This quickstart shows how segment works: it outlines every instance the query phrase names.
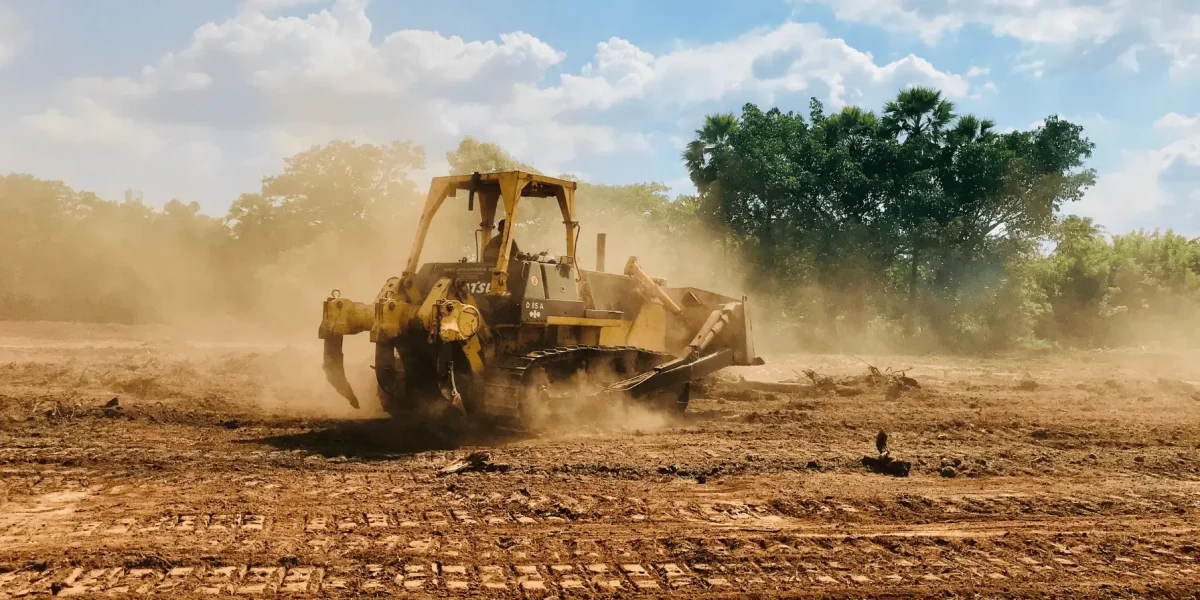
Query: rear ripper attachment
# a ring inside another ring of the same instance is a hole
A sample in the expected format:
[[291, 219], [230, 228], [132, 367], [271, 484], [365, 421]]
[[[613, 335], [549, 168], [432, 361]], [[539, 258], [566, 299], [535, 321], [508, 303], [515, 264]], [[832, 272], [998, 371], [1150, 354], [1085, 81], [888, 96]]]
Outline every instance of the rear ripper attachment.
[[[324, 372], [334, 388], [357, 408], [360, 402], [344, 373], [343, 337], [368, 332], [376, 348], [374, 365], [380, 403], [392, 415], [417, 415], [423, 418], [454, 415], [535, 430], [596, 405], [612, 404], [616, 398], [629, 398], [676, 412], [685, 411], [692, 381], [728, 366], [763, 364], [754, 351], [752, 326], [745, 297], [737, 299], [690, 287], [672, 288], [647, 273], [633, 256], [620, 274], [603, 271], [605, 234], [598, 235], [596, 270], [581, 269], [575, 253], [580, 225], [575, 219], [575, 182], [515, 171], [434, 178], [404, 272], [388, 280], [370, 304], [346, 300], [335, 290], [324, 302], [319, 337], [325, 341]], [[467, 191], [466, 210], [480, 210], [474, 255], [453, 263], [419, 263], [431, 219], [447, 200], [461, 191]], [[533, 198], [556, 202], [563, 217], [565, 253], [522, 254], [514, 238], [521, 202]], [[501, 206], [505, 216], [497, 230], [495, 219]]]

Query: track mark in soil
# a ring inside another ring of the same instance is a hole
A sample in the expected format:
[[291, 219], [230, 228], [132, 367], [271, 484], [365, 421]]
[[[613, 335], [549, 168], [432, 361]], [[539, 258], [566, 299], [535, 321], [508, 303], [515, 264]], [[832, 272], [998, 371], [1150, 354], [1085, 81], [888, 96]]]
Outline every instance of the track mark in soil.
[[1149, 584], [1184, 584], [1198, 574], [1193, 561], [1180, 559], [1147, 561], [1132, 557], [1108, 557], [1098, 553], [1073, 553], [1068, 556], [995, 558], [984, 553], [974, 557], [954, 556], [937, 557], [918, 562], [892, 557], [854, 568], [840, 561], [807, 557], [655, 563], [642, 555], [639, 562], [465, 564], [461, 562], [412, 560], [402, 562], [346, 564], [330, 568], [316, 566], [193, 565], [167, 569], [108, 567], [65, 567], [40, 571], [20, 571], [0, 574], [0, 598], [31, 597], [54, 594], [61, 596], [172, 594], [205, 594], [258, 596], [276, 593], [322, 595], [417, 592], [464, 594], [539, 595], [560, 592], [619, 592], [626, 595], [689, 588], [698, 590], [734, 587], [743, 591], [767, 592], [801, 585], [864, 592], [901, 585], [941, 584], [1007, 588], [1016, 580], [1026, 584], [1067, 585], [1085, 575], [1091, 583], [1110, 582]]
[[461, 501], [434, 500], [421, 512], [359, 507], [270, 515], [281, 507], [246, 506], [247, 512], [229, 513], [199, 511], [136, 517], [125, 510], [108, 510], [93, 505], [81, 520], [75, 505], [57, 506], [41, 512], [17, 512], [7, 526], [0, 530], [0, 550], [15, 544], [38, 544], [57, 539], [66, 541], [135, 539], [145, 535], [217, 538], [275, 535], [275, 531], [317, 537], [354, 532], [392, 532], [461, 529], [472, 531], [553, 530], [569, 523], [579, 526], [602, 526], [640, 523], [663, 527], [708, 525], [715, 527], [790, 530], [849, 523], [864, 526], [910, 523], [977, 523], [984, 528], [999, 521], [1019, 521], [1022, 529], [1053, 522], [1067, 523], [1119, 517], [1136, 518], [1151, 515], [1171, 515], [1183, 519], [1200, 512], [1200, 493], [1174, 493], [1155, 496], [1011, 494], [935, 497], [915, 495], [820, 501], [801, 496], [778, 498], [766, 503], [733, 500], [701, 503], [634, 498], [604, 506], [571, 508], [547, 499], [526, 511], [512, 510], [498, 502], [472, 502], [473, 508], [464, 508]]

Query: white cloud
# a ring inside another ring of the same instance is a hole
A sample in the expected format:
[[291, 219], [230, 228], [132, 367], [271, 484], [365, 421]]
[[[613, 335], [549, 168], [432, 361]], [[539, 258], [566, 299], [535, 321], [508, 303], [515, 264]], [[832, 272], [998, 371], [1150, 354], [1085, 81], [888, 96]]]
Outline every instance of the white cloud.
[[22, 52], [31, 40], [32, 36], [15, 12], [0, 0], [0, 68], [6, 67], [18, 54]]
[[966, 75], [969, 78], [973, 78], [990, 74], [991, 70], [990, 68], [982, 68], [978, 66], [972, 66], [968, 71]]
[[[272, 13], [308, 3], [294, 0], [251, 0], [229, 21], [201, 25], [179, 50], [162, 56], [138, 72], [114, 77], [79, 77], [60, 87], [59, 98], [43, 111], [0, 124], [0, 157], [16, 157], [15, 167], [54, 175], [81, 187], [149, 182], [144, 187], [164, 195], [199, 196], [215, 209], [255, 183], [265, 168], [276, 168], [280, 157], [336, 137], [370, 143], [409, 138], [429, 148], [430, 170], [442, 169], [441, 152], [466, 134], [494, 141], [550, 173], [576, 169], [576, 163], [590, 155], [635, 155], [666, 150], [673, 154], [672, 136], [687, 135], [704, 113], [716, 108], [735, 109], [746, 101], [773, 103], [782, 98], [801, 103], [812, 94], [835, 106], [849, 102], [875, 104], [905, 85], [935, 85], [951, 97], [965, 97], [972, 91], [966, 77], [943, 71], [914, 54], [886, 64], [809, 24], [791, 23], [752, 31], [734, 40], [684, 47], [657, 56], [619, 37], [599, 42], [591, 61], [575, 73], [550, 74], [566, 55], [529, 33], [511, 32], [492, 40], [468, 40], [431, 31], [401, 30], [378, 35], [367, 15], [365, 0], [326, 0], [323, 9], [301, 17]], [[78, 165], [114, 165], [91, 182], [68, 171], [97, 173]], [[204, 165], [183, 173], [167, 159], [198, 162]], [[199, 172], [210, 178], [203, 186], [192, 186]]]
[[933, 43], [946, 32], [959, 30], [965, 23], [963, 15], [947, 12], [939, 14], [926, 14], [919, 10], [910, 9], [904, 0], [793, 0], [798, 3], [821, 3], [829, 6], [839, 20], [854, 21], [888, 26], [892, 29], [915, 33], [928, 43]]
[[320, 0], [245, 0], [242, 6], [242, 10], [246, 12], [259, 12], [268, 14], [277, 11], [291, 9], [303, 6], [321, 3]]
[[151, 128], [132, 119], [118, 115], [88, 98], [81, 98], [67, 111], [52, 109], [40, 113], [23, 116], [21, 123], [44, 141], [83, 146], [107, 146], [130, 151], [140, 159], [162, 150], [164, 142]]
[[1159, 153], [1147, 152], [1128, 157], [1120, 169], [1100, 176], [1095, 187], [1091, 189], [1077, 206], [1067, 207], [1070, 212], [1091, 217], [1108, 228], [1120, 232], [1129, 225], [1155, 215], [1171, 202], [1169, 197], [1158, 184], [1158, 177], [1167, 166]]
[[798, 3], [815, 3], [827, 5], [839, 19], [877, 25], [891, 30], [912, 33], [928, 43], [934, 43], [947, 34], [957, 32], [967, 25], [978, 25], [990, 29], [994, 35], [1013, 38], [1032, 46], [1056, 53], [1076, 54], [1073, 50], [1107, 47], [1117, 59], [1118, 67], [1138, 70], [1138, 51], [1155, 50], [1170, 62], [1172, 73], [1178, 76], [1189, 75], [1200, 63], [1200, 2], [1190, 0], [791, 0]]
[[971, 99], [976, 100], [982, 99], [986, 94], [997, 95], [999, 94], [999, 88], [993, 81], [987, 81], [981, 85], [975, 86], [976, 91], [968, 97]]
[[1140, 71], [1140, 64], [1138, 56], [1140, 52], [1145, 48], [1140, 44], [1136, 44], [1131, 46], [1118, 55], [1114, 62], [1114, 66], [1119, 69], [1135, 73]]
[[1018, 72], [1029, 71], [1034, 79], [1039, 79], [1043, 77], [1045, 66], [1045, 60], [1034, 60], [1029, 62], [1019, 63], [1014, 66], [1013, 70]]
[[997, 2], [990, 6], [1005, 5], [1009, 10], [988, 14], [984, 7], [983, 19], [989, 19], [994, 33], [1028, 42], [1058, 44], [1082, 40], [1100, 42], [1109, 39], [1117, 30], [1122, 16], [1116, 12], [1085, 5], [1054, 6], [1052, 2]]
[[1171, 132], [1177, 135], [1185, 135], [1189, 132], [1200, 131], [1200, 114], [1191, 117], [1177, 113], [1171, 112], [1158, 119], [1154, 124], [1155, 128], [1159, 130]]
[[1156, 120], [1155, 127], [1167, 136], [1167, 142], [1159, 149], [1132, 152], [1126, 155], [1124, 164], [1118, 169], [1100, 176], [1096, 185], [1078, 206], [1070, 208], [1071, 212], [1092, 217], [1115, 231], [1151, 226], [1166, 221], [1177, 230], [1193, 234], [1200, 233], [1200, 216], [1193, 213], [1196, 202], [1200, 199], [1200, 115], [1189, 117], [1174, 112]]
[[774, 29], [756, 31], [731, 41], [682, 49], [657, 57], [638, 49], [628, 42], [615, 38], [598, 45], [596, 63], [587, 65], [580, 76], [564, 76], [563, 85], [549, 91], [573, 96], [575, 105], [591, 101], [599, 107], [606, 107], [623, 100], [644, 98], [661, 105], [683, 105], [718, 100], [732, 94], [753, 94], [766, 101], [778, 94], [810, 90], [815, 85], [825, 86], [827, 93], [814, 90], [813, 94], [836, 105], [846, 103], [846, 94], [860, 96], [871, 90], [884, 90], [889, 93], [906, 84], [923, 84], [938, 87], [954, 98], [967, 94], [968, 84], [964, 77], [938, 70], [925, 59], [910, 55], [885, 65], [877, 65], [871, 54], [857, 50], [842, 40], [828, 38], [817, 25], [788, 23]]
[[995, 34], [1032, 42], [1064, 43], [1079, 39], [1102, 40], [1111, 36], [1120, 28], [1123, 15], [1137, 13], [1131, 3], [1118, 0], [1106, 8], [1097, 7], [1090, 0], [795, 0], [801, 2], [827, 4], [839, 19], [875, 24], [894, 30], [914, 33], [931, 44], [948, 33], [955, 32], [970, 24], [980, 24], [990, 27]]

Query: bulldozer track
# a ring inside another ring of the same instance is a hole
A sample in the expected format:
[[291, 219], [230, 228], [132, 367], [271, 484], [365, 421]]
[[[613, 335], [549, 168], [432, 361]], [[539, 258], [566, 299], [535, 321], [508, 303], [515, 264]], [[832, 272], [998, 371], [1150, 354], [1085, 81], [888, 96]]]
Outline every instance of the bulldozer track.
[[660, 363], [675, 357], [669, 353], [653, 351], [631, 346], [586, 346], [572, 345], [539, 350], [520, 355], [509, 355], [502, 357], [494, 364], [489, 366], [489, 375], [484, 384], [484, 414], [490, 417], [502, 419], [510, 426], [520, 429], [519, 405], [521, 392], [528, 374], [538, 367], [560, 366], [566, 363], [575, 363], [574, 373], [590, 361], [630, 353], [636, 353], [636, 363], [649, 362]]

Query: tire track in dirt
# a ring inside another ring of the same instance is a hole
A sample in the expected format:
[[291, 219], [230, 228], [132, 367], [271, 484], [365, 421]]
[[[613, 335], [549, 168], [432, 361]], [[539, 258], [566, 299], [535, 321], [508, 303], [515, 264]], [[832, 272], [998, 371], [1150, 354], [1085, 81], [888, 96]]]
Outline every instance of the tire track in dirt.
[[336, 511], [311, 506], [293, 519], [254, 513], [208, 513], [172, 514], [150, 519], [110, 518], [95, 514], [69, 520], [60, 527], [9, 528], [0, 539], [0, 564], [13, 570], [0, 576], [0, 598], [43, 595], [202, 594], [304, 594], [329, 596], [420, 591], [456, 595], [537, 595], [578, 592], [652, 595], [685, 588], [691, 593], [768, 593], [811, 588], [822, 593], [856, 595], [912, 586], [1009, 590], [1089, 590], [1098, 585], [1181, 586], [1200, 577], [1195, 564], [1200, 537], [1190, 518], [1176, 516], [1043, 518], [1030, 520], [946, 521], [916, 525], [900, 523], [830, 523], [819, 519], [755, 515], [753, 510], [719, 521], [696, 517], [641, 521], [633, 525], [513, 517], [487, 517], [437, 503], [411, 521], [411, 513], [382, 511], [373, 503]]
[[569, 591], [651, 595], [684, 588], [698, 594], [727, 591], [745, 593], [811, 589], [824, 593], [858, 595], [915, 586], [925, 589], [969, 587], [974, 590], [1075, 589], [1085, 593], [1099, 585], [1187, 586], [1197, 578], [1194, 529], [1167, 532], [1152, 522], [1128, 524], [1143, 533], [1138, 540], [1092, 531], [1022, 533], [1019, 539], [996, 528], [983, 538], [980, 531], [945, 531], [897, 537], [866, 530], [847, 535], [799, 536], [732, 533], [716, 536], [709, 530], [694, 531], [692, 536], [624, 537], [613, 531], [595, 531], [592, 536], [535, 533], [522, 539], [505, 536], [480, 536], [458, 531], [440, 536], [420, 537], [383, 536], [376, 538], [346, 534], [312, 554], [271, 557], [255, 551], [252, 563], [245, 554], [199, 545], [191, 550], [206, 553], [169, 566], [133, 567], [103, 552], [86, 560], [38, 570], [22, 569], [0, 575], [0, 598], [57, 595], [190, 593], [347, 595], [422, 591], [458, 595], [538, 596]]
[[[40, 538], [59, 536], [82, 538], [103, 535], [223, 533], [232, 530], [260, 532], [266, 529], [290, 531], [424, 529], [451, 526], [530, 529], [551, 528], [569, 524], [574, 528], [620, 525], [666, 528], [702, 523], [714, 528], [722, 527], [791, 530], [853, 526], [879, 529], [889, 523], [926, 523], [930, 529], [948, 523], [961, 528], [987, 529], [999, 523], [1009, 527], [1046, 525], [1054, 529], [1109, 520], [1117, 524], [1132, 522], [1145, 515], [1170, 515], [1180, 519], [1200, 513], [1200, 495], [1177, 494], [1148, 500], [1145, 496], [1055, 496], [977, 495], [971, 498], [924, 498], [919, 510], [913, 509], [910, 495], [892, 499], [805, 501], [802, 509], [734, 500], [700, 502], [683, 496], [671, 503], [636, 497], [525, 496], [519, 492], [487, 502], [430, 500], [430, 495], [409, 491], [407, 497], [423, 500], [421, 508], [396, 508], [394, 501], [351, 506], [332, 501], [316, 505], [296, 502], [287, 507], [236, 502], [237, 512], [230, 512], [228, 501], [206, 510], [203, 501], [189, 499], [195, 511], [137, 514], [120, 503], [121, 497], [96, 488], [90, 493], [55, 493], [40, 497], [32, 507], [9, 505], [6, 517], [0, 520], [0, 549], [32, 536]], [[75, 519], [74, 507], [55, 503], [64, 499], [87, 505], [88, 520]]]

